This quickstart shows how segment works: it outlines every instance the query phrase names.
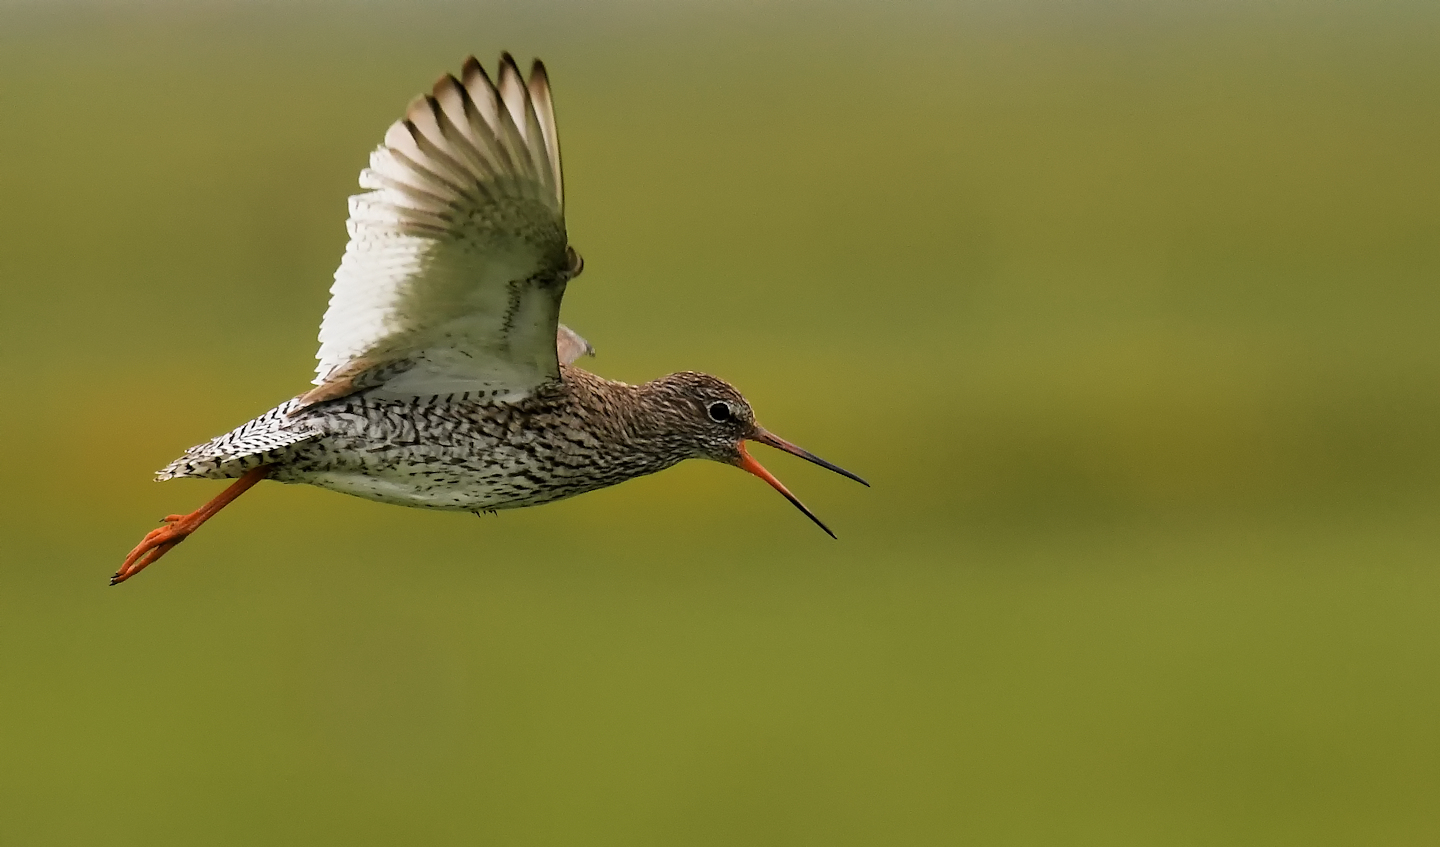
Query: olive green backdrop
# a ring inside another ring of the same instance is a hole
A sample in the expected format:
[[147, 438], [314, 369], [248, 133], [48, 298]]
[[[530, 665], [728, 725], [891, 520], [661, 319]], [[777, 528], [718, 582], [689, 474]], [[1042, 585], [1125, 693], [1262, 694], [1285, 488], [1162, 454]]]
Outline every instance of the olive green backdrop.
[[[10, 3], [0, 6], [0, 459], [0, 842], [12, 845], [1208, 845], [1433, 844], [1440, 840], [1440, 285], [1440, 11], [1427, 3], [709, 3]], [[148, 481], [175, 454], [305, 389], [356, 172], [407, 100], [473, 51], [491, 67], [501, 48], [547, 59], [557, 91], [572, 239], [588, 260], [563, 316], [598, 347], [597, 372], [634, 382], [683, 368], [714, 371], [746, 390], [767, 427], [871, 479], [870, 491], [772, 450], [760, 457], [838, 531], [832, 542], [758, 480], [701, 462], [564, 503], [486, 518], [403, 510], [310, 489], [262, 484], [153, 569], [118, 589], [104, 584], [126, 551], [165, 513], [195, 508], [221, 484]]]

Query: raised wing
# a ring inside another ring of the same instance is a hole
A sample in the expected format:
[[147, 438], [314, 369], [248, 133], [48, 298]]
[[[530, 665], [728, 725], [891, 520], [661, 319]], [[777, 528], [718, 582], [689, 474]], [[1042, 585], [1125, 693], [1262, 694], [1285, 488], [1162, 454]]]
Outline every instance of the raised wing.
[[580, 271], [580, 257], [568, 247], [564, 222], [561, 163], [548, 79], [543, 64], [535, 61], [527, 82], [510, 56], [504, 54], [495, 84], [472, 56], [465, 61], [460, 79], [447, 75], [437, 81], [431, 94], [417, 98], [388, 132], [359, 179], [370, 191], [350, 198], [349, 242], [331, 290], [333, 294], [320, 331], [316, 387], [301, 400], [306, 405], [367, 388], [388, 397], [479, 392], [501, 399], [518, 399], [559, 374], [558, 344], [569, 359], [589, 349], [583, 340], [558, 325], [559, 306], [567, 281]]

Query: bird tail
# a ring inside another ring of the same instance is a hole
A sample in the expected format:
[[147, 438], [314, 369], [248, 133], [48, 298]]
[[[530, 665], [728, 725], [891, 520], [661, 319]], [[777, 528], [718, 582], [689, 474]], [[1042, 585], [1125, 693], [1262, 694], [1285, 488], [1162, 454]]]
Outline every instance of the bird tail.
[[306, 421], [286, 418], [286, 414], [299, 400], [290, 400], [235, 429], [230, 432], [190, 448], [181, 456], [157, 472], [156, 479], [162, 481], [179, 478], [205, 478], [216, 479], [237, 478], [256, 466], [272, 462], [285, 450], [295, 445], [318, 437], [320, 433]]

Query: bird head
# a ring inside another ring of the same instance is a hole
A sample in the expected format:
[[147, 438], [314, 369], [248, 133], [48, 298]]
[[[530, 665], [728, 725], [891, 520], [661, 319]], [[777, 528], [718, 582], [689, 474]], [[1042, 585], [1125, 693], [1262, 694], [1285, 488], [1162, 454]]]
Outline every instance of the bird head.
[[865, 480], [769, 432], [757, 423], [752, 407], [739, 391], [722, 379], [703, 373], [683, 372], [670, 375], [650, 384], [663, 399], [671, 435], [678, 437], [693, 457], [704, 458], [738, 467], [764, 480], [833, 538], [835, 534], [772, 474], [750, 455], [747, 449], [747, 442], [764, 444], [799, 457], [867, 486]]

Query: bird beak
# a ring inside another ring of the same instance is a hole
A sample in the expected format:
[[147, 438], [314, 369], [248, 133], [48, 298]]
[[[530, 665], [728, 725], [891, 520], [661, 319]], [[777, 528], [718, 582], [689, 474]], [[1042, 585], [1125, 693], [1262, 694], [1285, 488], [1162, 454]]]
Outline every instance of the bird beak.
[[[776, 478], [748, 453], [743, 439], [738, 446], [738, 455], [734, 464], [767, 482], [831, 537], [836, 537], [832, 531]], [[770, 446], [800, 457], [867, 486], [867, 482], [858, 476], [822, 459], [795, 445], [756, 426], [747, 439]]]

